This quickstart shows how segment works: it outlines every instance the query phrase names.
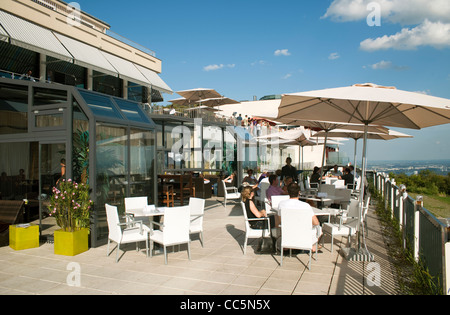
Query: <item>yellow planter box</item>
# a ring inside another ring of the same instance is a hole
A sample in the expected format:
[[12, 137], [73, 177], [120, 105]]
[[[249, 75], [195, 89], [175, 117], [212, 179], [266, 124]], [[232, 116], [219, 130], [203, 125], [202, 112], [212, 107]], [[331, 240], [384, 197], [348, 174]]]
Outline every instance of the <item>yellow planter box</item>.
[[54, 231], [54, 253], [58, 255], [70, 256], [74, 256], [79, 254], [88, 250], [88, 237], [89, 231], [86, 229], [81, 229], [83, 230], [72, 232], [67, 232], [60, 230]]
[[9, 228], [9, 246], [15, 250], [21, 250], [39, 247], [39, 226], [35, 225], [31, 225], [27, 227], [22, 227], [19, 225], [11, 225]]

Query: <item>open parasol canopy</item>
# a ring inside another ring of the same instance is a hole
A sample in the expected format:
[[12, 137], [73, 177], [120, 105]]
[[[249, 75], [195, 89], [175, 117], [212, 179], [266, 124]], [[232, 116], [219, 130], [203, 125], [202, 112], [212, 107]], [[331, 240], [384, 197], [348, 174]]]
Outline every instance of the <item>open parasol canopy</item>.
[[220, 98], [222, 97], [217, 91], [213, 89], [203, 88], [195, 88], [197, 89], [193, 89], [178, 91], [176, 93], [188, 100], [192, 102], [194, 102], [205, 99], [214, 98]]
[[[399, 90], [393, 87], [384, 87], [369, 83], [344, 87], [320, 90], [282, 95], [277, 119], [288, 119], [332, 121], [347, 123], [365, 124], [364, 134], [362, 176], [365, 177], [366, 167], [367, 136], [369, 124], [384, 126], [417, 129], [450, 123], [450, 100], [417, 93]], [[347, 258], [352, 259], [366, 258], [368, 253], [362, 253], [361, 248], [348, 252]], [[362, 185], [360, 200], [360, 209], [362, 209], [364, 193], [364, 185]]]

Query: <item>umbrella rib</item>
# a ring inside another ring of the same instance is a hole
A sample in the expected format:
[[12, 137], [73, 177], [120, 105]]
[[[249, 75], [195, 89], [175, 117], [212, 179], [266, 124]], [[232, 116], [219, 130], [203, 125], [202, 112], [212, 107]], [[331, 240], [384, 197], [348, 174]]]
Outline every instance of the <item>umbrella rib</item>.
[[361, 102], [362, 101], [358, 101], [358, 103], [355, 107], [351, 101], [352, 100], [347, 100], [348, 103], [354, 108], [354, 112], [350, 115], [350, 117], [348, 121], [350, 123], [351, 120], [354, 116], [355, 118], [355, 113], [357, 113], [359, 117], [360, 118], [356, 117], [359, 121], [361, 121], [363, 120], [363, 117], [360, 111], [359, 110], [359, 106]]
[[[320, 98], [311, 98], [309, 99], [298, 102], [295, 102], [291, 104], [286, 105], [282, 107], [283, 109], [286, 108], [300, 104], [302, 104], [313, 100], [317, 100], [320, 102], [312, 104], [304, 108], [298, 110], [297, 112], [299, 112], [308, 109], [317, 105], [320, 104], [321, 101]], [[279, 118], [283, 118], [287, 116], [293, 112], [291, 112], [286, 114], [285, 114], [278, 117]]]
[[[329, 104], [336, 109], [346, 114], [350, 117], [348, 121], [350, 124], [351, 119], [355, 116], [354, 113], [357, 112], [361, 118], [361, 115], [359, 111], [357, 110], [358, 106], [356, 106], [356, 108], [350, 100], [346, 100], [350, 103], [351, 107], [355, 109], [356, 110], [352, 113], [340, 107], [336, 104], [335, 104], [329, 99], [327, 100], [322, 100], [325, 102]], [[360, 118], [359, 120], [361, 120]]]
[[393, 111], [396, 111], [396, 113], [390, 115], [390, 117], [393, 117], [397, 115], [403, 115], [403, 117], [407, 119], [411, 124], [415, 126], [416, 129], [422, 129], [415, 122], [411, 120], [408, 116], [404, 115], [405, 112], [412, 110], [418, 106], [413, 106], [403, 111], [399, 110], [398, 107], [406, 104], [401, 103], [397, 105], [397, 106], [392, 103], [389, 103], [392, 105], [383, 111], [374, 118], [375, 119], [381, 119], [389, 117], [389, 113]]

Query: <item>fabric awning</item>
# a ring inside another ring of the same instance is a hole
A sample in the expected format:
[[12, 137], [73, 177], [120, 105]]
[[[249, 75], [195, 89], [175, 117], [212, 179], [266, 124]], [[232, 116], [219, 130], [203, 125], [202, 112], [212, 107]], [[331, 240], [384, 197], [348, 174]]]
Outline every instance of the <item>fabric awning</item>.
[[72, 55], [74, 58], [74, 63], [80, 66], [88, 68], [113, 76], [117, 76], [118, 72], [108, 61], [99, 49], [61, 34], [54, 32], [53, 33], [65, 47]]
[[9, 36], [2, 26], [0, 24], [0, 41], [3, 41], [8, 42], [9, 40]]
[[151, 84], [153, 89], [159, 90], [159, 91], [171, 94], [173, 94], [173, 92], [171, 88], [161, 79], [157, 73], [149, 69], [143, 67], [139, 65], [135, 65], [140, 72], [144, 75]]
[[101, 52], [111, 65], [118, 71], [119, 77], [125, 80], [136, 83], [143, 86], [151, 86], [151, 83], [147, 79], [136, 67], [133, 63], [129, 61], [103, 51]]
[[0, 11], [0, 23], [9, 35], [11, 44], [40, 53], [42, 53], [55, 58], [69, 62], [73, 62], [73, 57], [53, 34], [51, 31], [42, 27], [12, 15], [3, 11]]

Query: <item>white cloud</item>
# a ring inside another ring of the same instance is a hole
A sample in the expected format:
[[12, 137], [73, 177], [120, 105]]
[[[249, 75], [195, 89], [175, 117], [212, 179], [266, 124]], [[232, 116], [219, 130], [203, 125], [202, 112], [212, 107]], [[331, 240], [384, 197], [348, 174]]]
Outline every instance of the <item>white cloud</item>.
[[403, 25], [413, 25], [421, 23], [425, 19], [435, 22], [440, 21], [445, 23], [450, 21], [450, 1], [446, 0], [334, 0], [322, 18], [331, 18], [333, 21], [344, 22], [365, 20], [371, 11], [368, 8], [368, 4], [373, 2], [380, 4], [382, 22], [387, 21], [393, 23], [399, 23]]
[[330, 60], [335, 60], [341, 57], [340, 56], [337, 52], [333, 52], [335, 53], [331, 53], [328, 58]]
[[268, 63], [264, 60], [259, 60], [251, 63], [252, 66], [259, 65], [265, 65]]
[[293, 76], [292, 75], [292, 74], [289, 73], [287, 74], [286, 75], [281, 78], [283, 79], [288, 79]]
[[225, 68], [225, 67], [230, 68], [234, 68], [235, 66], [235, 64], [230, 64], [226, 65], [222, 64], [213, 64], [211, 65], [205, 66], [203, 69], [208, 72], [209, 71], [214, 71]]
[[360, 49], [367, 51], [372, 51], [392, 49], [401, 50], [414, 50], [421, 46], [431, 46], [438, 49], [448, 47], [450, 47], [450, 24], [446, 24], [439, 22], [430, 22], [429, 20], [425, 20], [422, 24], [414, 28], [404, 28], [399, 32], [390, 36], [384, 35], [383, 37], [379, 37], [375, 39], [367, 39], [360, 43]]
[[405, 66], [400, 66], [394, 65], [391, 61], [387, 61], [383, 60], [379, 62], [368, 66], [369, 67], [364, 66], [363, 68], [369, 68], [375, 70], [387, 70], [391, 69], [400, 71], [409, 69], [409, 67]]
[[276, 56], [289, 56], [292, 54], [287, 50], [289, 49], [279, 49], [275, 51], [274, 54]]

